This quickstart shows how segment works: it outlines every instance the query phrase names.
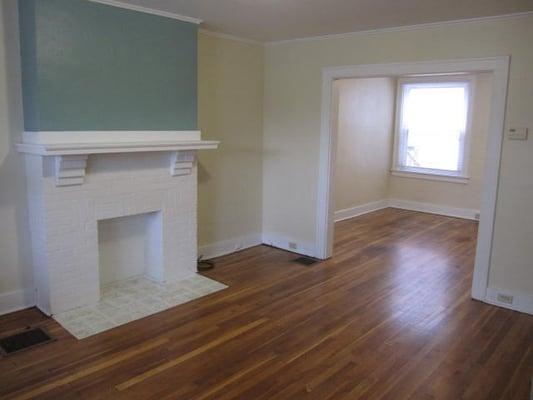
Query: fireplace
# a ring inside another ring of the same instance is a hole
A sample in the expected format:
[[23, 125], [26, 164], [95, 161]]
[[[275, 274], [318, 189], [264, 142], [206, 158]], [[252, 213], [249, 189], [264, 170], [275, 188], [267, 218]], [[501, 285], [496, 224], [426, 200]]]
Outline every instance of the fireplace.
[[136, 277], [142, 277], [160, 282], [163, 270], [162, 211], [115, 218], [107, 219], [98, 221], [98, 245], [100, 288], [116, 282], [130, 279]]
[[[44, 312], [50, 315], [97, 303], [100, 299], [101, 285], [140, 274], [158, 283], [169, 283], [190, 278], [195, 275], [197, 254], [197, 178], [196, 151], [217, 148], [218, 142], [201, 140], [200, 132], [130, 132], [114, 131], [110, 132], [27, 132], [18, 147], [25, 155], [37, 306]], [[128, 248], [139, 247], [132, 256], [128, 258]], [[139, 236], [135, 238], [119, 237], [127, 233]]]

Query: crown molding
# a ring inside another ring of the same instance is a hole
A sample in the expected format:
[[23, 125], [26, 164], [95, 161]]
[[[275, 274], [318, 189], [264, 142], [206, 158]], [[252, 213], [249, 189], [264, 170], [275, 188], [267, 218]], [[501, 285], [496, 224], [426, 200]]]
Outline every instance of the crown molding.
[[[261, 41], [215, 31], [200, 28], [200, 32], [210, 36], [251, 44], [271, 46], [286, 44], [290, 43], [350, 37], [356, 35], [362, 35], [380, 33], [410, 31], [441, 27], [466, 23], [475, 23], [509, 19], [521, 18], [533, 16], [533, 11], [524, 12], [473, 18], [434, 22], [428, 23], [376, 29], [346, 32], [347, 33], [329, 34], [321, 35], [274, 41]], [[199, 19], [157, 9], [125, 3], [115, 0], [88, 0], [88, 1], [126, 9], [165, 17], [200, 25], [203, 21]]]
[[214, 31], [202, 28], [199, 32], [209, 36], [216, 37], [229, 40], [245, 43], [264, 46], [263, 45], [266, 43], [259, 41], [255, 40], [241, 37]]
[[427, 23], [386, 28], [382, 28], [367, 30], [355, 31], [343, 33], [322, 35], [274, 41], [269, 41], [265, 42], [265, 46], [273, 46], [301, 42], [330, 39], [348, 38], [353, 36], [380, 33], [413, 31], [432, 28], [436, 28], [466, 23], [474, 23], [487, 22], [499, 20], [522, 18], [533, 16], [533, 11], [524, 12], [492, 16], [482, 17], [445, 21]]
[[191, 23], [199, 25], [204, 21], [196, 18], [185, 16], [178, 14], [170, 12], [159, 10], [147, 7], [129, 4], [114, 0], [88, 0], [92, 2], [103, 4], [116, 7], [130, 10], [144, 13], [156, 15], [169, 18]]

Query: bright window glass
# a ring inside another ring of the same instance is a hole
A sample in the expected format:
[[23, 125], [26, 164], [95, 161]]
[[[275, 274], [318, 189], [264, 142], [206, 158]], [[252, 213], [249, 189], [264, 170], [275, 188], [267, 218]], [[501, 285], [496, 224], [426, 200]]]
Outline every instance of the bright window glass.
[[418, 172], [454, 175], [461, 175], [464, 170], [465, 148], [465, 140], [468, 120], [469, 86], [468, 82], [432, 82], [428, 83], [402, 83], [400, 87], [401, 93], [398, 147], [397, 152], [397, 169]]

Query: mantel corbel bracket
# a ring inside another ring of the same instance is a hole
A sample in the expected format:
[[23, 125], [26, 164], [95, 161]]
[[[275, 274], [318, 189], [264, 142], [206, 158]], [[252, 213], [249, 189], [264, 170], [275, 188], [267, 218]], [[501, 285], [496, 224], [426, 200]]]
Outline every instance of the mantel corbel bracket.
[[175, 151], [171, 153], [170, 172], [171, 176], [182, 176], [191, 174], [194, 164], [196, 156], [196, 151], [186, 150], [188, 151]]
[[56, 186], [70, 186], [81, 185], [84, 183], [86, 172], [88, 155], [60, 155], [55, 157], [55, 168]]

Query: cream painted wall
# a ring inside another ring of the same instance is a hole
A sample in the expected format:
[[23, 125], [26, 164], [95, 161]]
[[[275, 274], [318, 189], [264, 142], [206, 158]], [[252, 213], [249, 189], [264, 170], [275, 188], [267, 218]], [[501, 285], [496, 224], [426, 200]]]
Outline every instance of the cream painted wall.
[[24, 166], [23, 159], [14, 149], [14, 145], [23, 129], [22, 105], [20, 82], [20, 74], [17, 14], [16, 9], [16, 0], [3, 0], [0, 4], [0, 304], [22, 299], [26, 296], [24, 289], [30, 287], [32, 280], [30, 243], [26, 201]]
[[335, 210], [338, 211], [389, 198], [389, 178], [390, 172], [396, 85], [393, 78], [371, 78], [369, 79], [342, 79], [334, 82], [334, 95], [338, 103], [337, 132], [337, 151], [335, 163]]
[[255, 235], [259, 239], [262, 229], [262, 118], [264, 49], [260, 45], [226, 39], [200, 32], [199, 37], [199, 126], [205, 139], [221, 140], [221, 145], [217, 151], [200, 152], [199, 164], [199, 246]]
[[338, 103], [337, 134], [337, 157], [335, 163], [335, 210], [338, 211], [385, 199], [397, 199], [479, 211], [481, 206], [492, 82], [492, 74], [488, 73], [475, 74], [473, 89], [474, 98], [472, 111], [471, 148], [468, 160], [470, 178], [467, 183], [453, 183], [428, 179], [395, 176], [390, 173], [392, 160], [396, 87], [396, 80], [392, 78], [352, 79], [337, 80], [334, 84], [334, 96]]
[[454, 183], [431, 180], [390, 176], [389, 198], [421, 202], [475, 210], [479, 211], [481, 206], [487, 141], [488, 125], [490, 108], [492, 81], [492, 74], [488, 73], [476, 74], [474, 84], [474, 97], [472, 115], [471, 137], [469, 163], [469, 174], [470, 178], [467, 183]]
[[[524, 126], [533, 129], [533, 79], [531, 72], [533, 61], [533, 15], [514, 18], [453, 24], [390, 32], [361, 33], [345, 36], [274, 44], [267, 47], [265, 70], [263, 202], [263, 228], [265, 232], [275, 232], [303, 243], [315, 243], [321, 102], [322, 69], [327, 66], [434, 60], [508, 55], [512, 56], [507, 109], [507, 126]], [[533, 214], [530, 209], [533, 202], [533, 139], [526, 142], [504, 140], [490, 277], [490, 286], [515, 292], [533, 293], [533, 249], [530, 242], [533, 235]]]

